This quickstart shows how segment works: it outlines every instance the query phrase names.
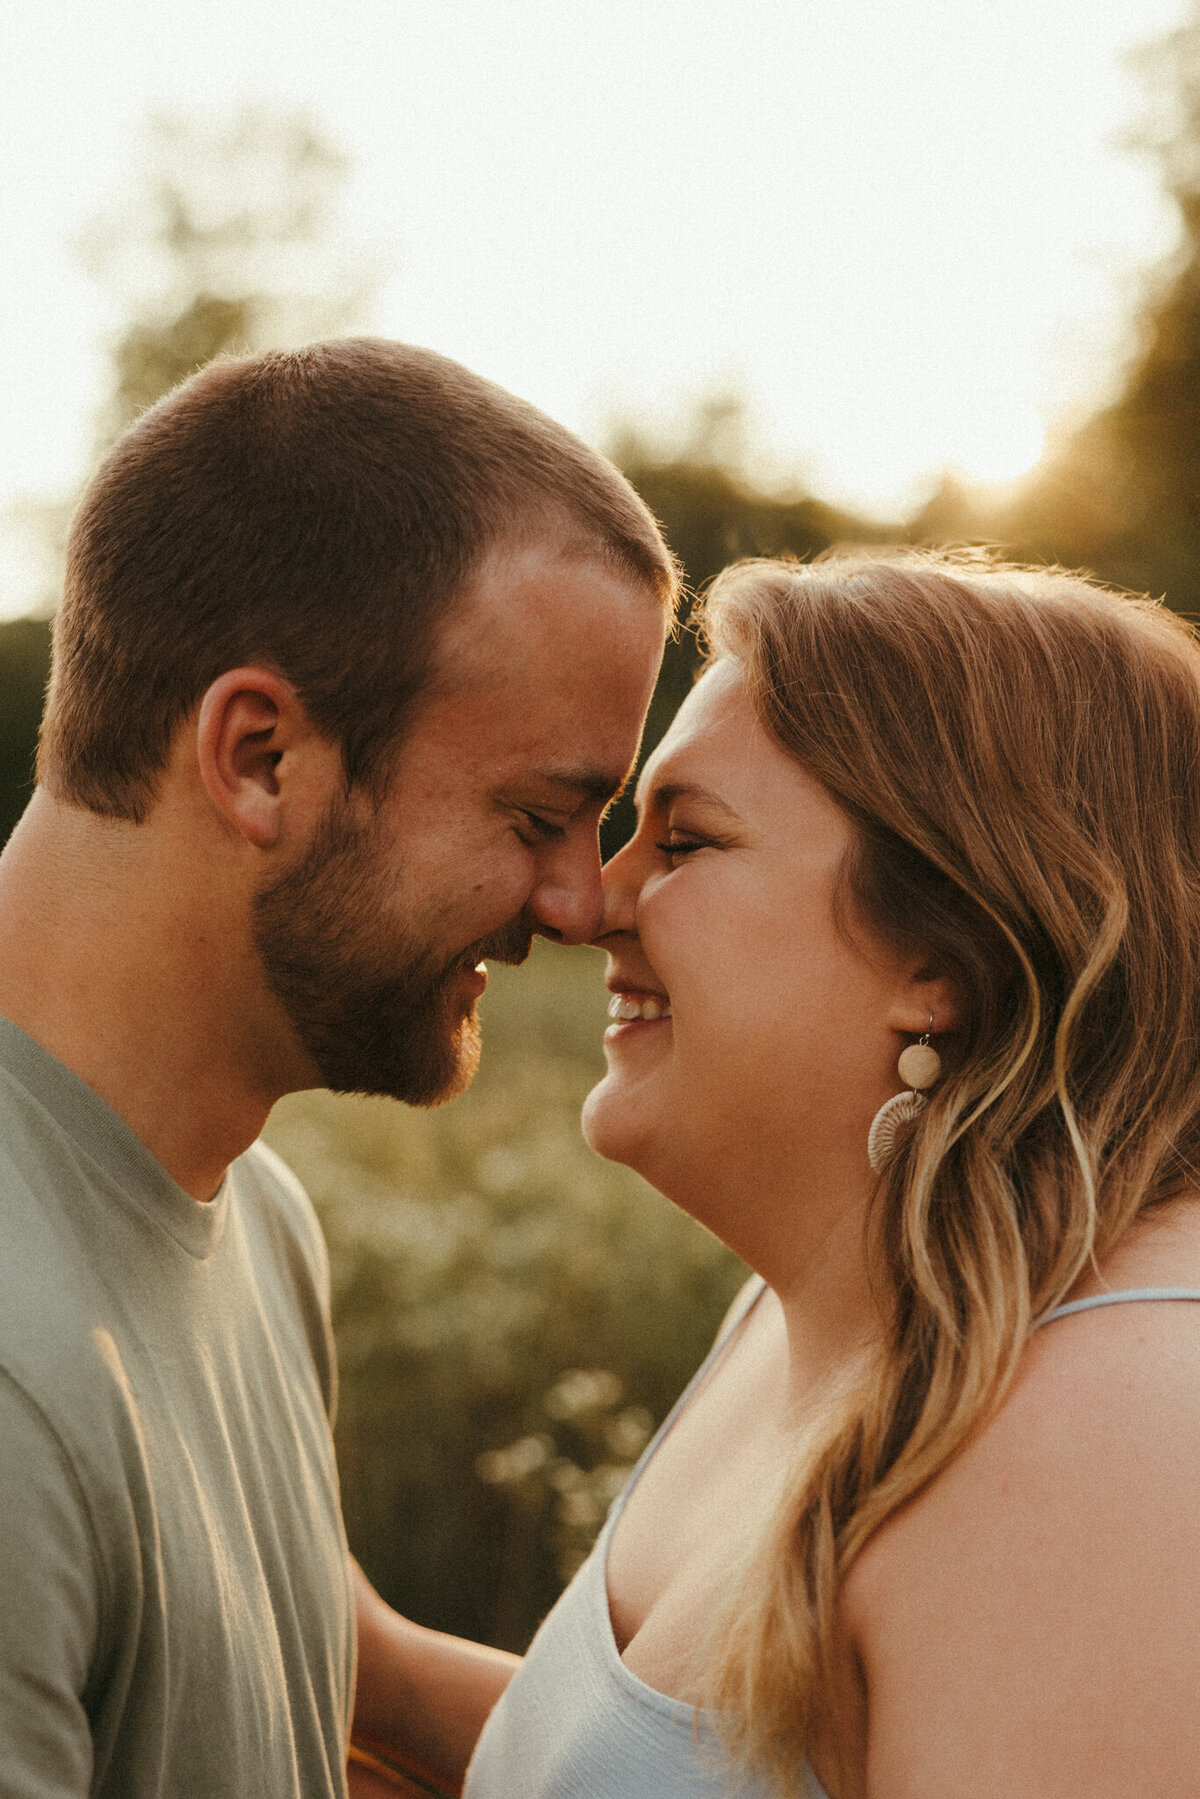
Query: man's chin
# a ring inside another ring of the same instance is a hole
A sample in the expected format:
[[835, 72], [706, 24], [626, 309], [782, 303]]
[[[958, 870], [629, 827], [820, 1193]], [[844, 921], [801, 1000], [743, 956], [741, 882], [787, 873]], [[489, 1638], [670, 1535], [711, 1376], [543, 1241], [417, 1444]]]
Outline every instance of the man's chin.
[[433, 1109], [459, 1097], [472, 1085], [479, 1067], [481, 1052], [481, 1036], [476, 1015], [472, 1012], [457, 1033], [452, 1054], [447, 1060], [451, 1065], [440, 1071], [440, 1078], [434, 1079], [434, 1070], [429, 1070], [431, 1078], [427, 1086], [410, 1087], [410, 1091], [392, 1095], [412, 1106]]
[[481, 1038], [473, 1005], [469, 1013], [450, 1022], [443, 1014], [436, 1023], [428, 1018], [383, 1028], [378, 1015], [357, 1030], [340, 1030], [334, 1041], [308, 1050], [319, 1073], [320, 1083], [333, 1092], [358, 1096], [391, 1098], [414, 1107], [436, 1107], [458, 1097], [471, 1085], [480, 1063]]

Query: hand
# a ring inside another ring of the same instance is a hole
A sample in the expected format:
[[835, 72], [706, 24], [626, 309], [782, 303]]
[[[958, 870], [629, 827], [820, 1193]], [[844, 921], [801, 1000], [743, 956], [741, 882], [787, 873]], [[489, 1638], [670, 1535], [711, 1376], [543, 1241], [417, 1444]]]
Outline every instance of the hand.
[[355, 1565], [358, 1636], [358, 1672], [353, 1734], [356, 1747], [381, 1763], [375, 1788], [364, 1785], [362, 1799], [386, 1792], [384, 1784], [392, 1767], [412, 1770], [411, 1780], [396, 1791], [448, 1796], [459, 1794], [475, 1743], [487, 1717], [518, 1665], [518, 1657], [415, 1625], [386, 1606]]
[[348, 1799], [398, 1799], [428, 1799], [433, 1789], [424, 1785], [419, 1785], [352, 1743], [349, 1753], [347, 1768], [347, 1785]]

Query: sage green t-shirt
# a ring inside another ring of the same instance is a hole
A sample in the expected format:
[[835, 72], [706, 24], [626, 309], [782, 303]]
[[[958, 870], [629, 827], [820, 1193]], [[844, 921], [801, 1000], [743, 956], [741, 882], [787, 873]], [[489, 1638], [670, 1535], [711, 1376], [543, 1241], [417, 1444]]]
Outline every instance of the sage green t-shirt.
[[329, 1425], [334, 1383], [324, 1245], [306, 1196], [279, 1161], [259, 1145], [235, 1162], [210, 1204], [193, 1201], [98, 1096], [24, 1033], [0, 1019], [0, 1796], [17, 1799], [342, 1799], [354, 1652], [353, 1616]]

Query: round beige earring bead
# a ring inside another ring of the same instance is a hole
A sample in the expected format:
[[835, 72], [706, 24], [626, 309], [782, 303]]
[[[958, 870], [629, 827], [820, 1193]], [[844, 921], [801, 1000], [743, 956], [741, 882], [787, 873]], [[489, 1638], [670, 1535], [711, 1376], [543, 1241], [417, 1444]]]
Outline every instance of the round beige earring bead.
[[929, 1044], [920, 1042], [909, 1045], [898, 1057], [897, 1069], [900, 1077], [911, 1089], [919, 1091], [929, 1088], [939, 1079], [941, 1072], [941, 1059], [937, 1051]]

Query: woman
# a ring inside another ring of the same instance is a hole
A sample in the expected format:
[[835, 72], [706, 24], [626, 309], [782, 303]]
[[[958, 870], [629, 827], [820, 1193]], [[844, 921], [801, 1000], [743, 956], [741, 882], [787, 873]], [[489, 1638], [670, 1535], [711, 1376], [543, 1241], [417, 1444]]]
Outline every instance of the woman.
[[774, 1792], [879, 1799], [1200, 1794], [1200, 1306], [1200, 1245], [1200, 652], [1178, 619], [1075, 578], [917, 554], [739, 566], [717, 581], [705, 608], [712, 662], [641, 778], [637, 835], [607, 867], [604, 943], [614, 999], [606, 1078], [588, 1099], [584, 1126], [599, 1152], [629, 1164], [743, 1255], [758, 1275], [486, 1726], [466, 1780], [467, 1799], [660, 1799]]

